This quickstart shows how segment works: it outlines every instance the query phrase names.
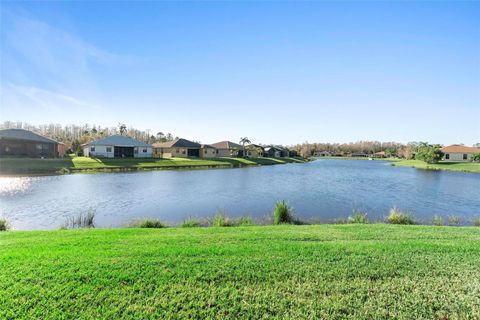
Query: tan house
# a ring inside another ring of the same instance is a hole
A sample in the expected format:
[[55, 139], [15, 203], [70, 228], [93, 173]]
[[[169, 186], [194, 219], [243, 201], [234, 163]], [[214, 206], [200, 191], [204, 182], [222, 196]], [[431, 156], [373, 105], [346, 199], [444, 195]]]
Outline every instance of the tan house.
[[202, 144], [200, 150], [200, 157], [203, 158], [214, 158], [218, 156], [217, 153], [217, 149], [214, 147], [210, 145], [204, 144]]
[[252, 158], [263, 157], [264, 153], [264, 147], [254, 144], [250, 144], [245, 147], [246, 156]]
[[217, 149], [217, 156], [220, 157], [226, 157], [237, 156], [242, 157], [243, 155], [243, 146], [230, 141], [222, 141], [209, 145]]
[[159, 143], [153, 143], [153, 157], [158, 158], [171, 158], [176, 157], [181, 158], [200, 157], [201, 144], [185, 139], [180, 139]]
[[447, 161], [458, 162], [464, 162], [473, 161], [472, 156], [474, 155], [472, 154], [480, 153], [480, 148], [463, 146], [464, 145], [452, 145], [441, 148], [441, 151], [444, 153], [443, 160]]

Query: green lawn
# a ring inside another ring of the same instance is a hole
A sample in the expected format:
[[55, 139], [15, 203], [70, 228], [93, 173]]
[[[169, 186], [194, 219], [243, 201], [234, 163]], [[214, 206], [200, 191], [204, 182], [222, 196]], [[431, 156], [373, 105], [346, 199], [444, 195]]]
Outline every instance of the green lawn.
[[480, 319], [480, 228], [468, 227], [398, 226], [390, 225], [318, 225], [314, 226], [263, 226], [222, 228], [122, 229], [70, 230], [35, 232], [0, 232], [0, 319], [172, 319], [187, 318], [210, 319], [387, 319]]
[[418, 160], [399, 160], [401, 161], [396, 161], [391, 164], [394, 166], [413, 167], [415, 168], [433, 170], [439, 170], [460, 171], [465, 172], [480, 173], [480, 163], [466, 162], [442, 162], [435, 164], [428, 164], [422, 161]]
[[245, 166], [282, 164], [294, 162], [305, 162], [298, 158], [254, 158], [250, 159], [232, 158], [198, 159], [184, 159], [180, 158], [164, 159], [149, 158], [145, 159], [130, 158], [126, 159], [91, 158], [87, 157], [70, 157], [72, 158], [48, 159], [20, 158], [6, 158], [0, 159], [0, 172], [13, 174], [32, 173], [53, 173], [63, 171], [77, 172], [128, 169], [126, 170], [149, 169], [170, 169], [193, 168], [222, 168]]

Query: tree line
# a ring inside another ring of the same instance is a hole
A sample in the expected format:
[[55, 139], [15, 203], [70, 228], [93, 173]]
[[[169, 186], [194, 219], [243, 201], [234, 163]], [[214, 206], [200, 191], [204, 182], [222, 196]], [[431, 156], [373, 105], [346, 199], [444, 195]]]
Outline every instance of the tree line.
[[114, 127], [87, 124], [81, 125], [70, 125], [50, 124], [34, 125], [23, 122], [4, 121], [0, 125], [0, 129], [9, 129], [13, 128], [30, 130], [48, 138], [65, 143], [70, 152], [78, 154], [82, 152], [81, 145], [91, 141], [100, 139], [117, 134], [125, 135], [150, 144], [160, 142], [170, 141], [178, 138], [170, 133], [157, 132], [155, 133], [150, 130], [141, 130], [131, 127], [127, 127], [125, 124], [121, 123]]

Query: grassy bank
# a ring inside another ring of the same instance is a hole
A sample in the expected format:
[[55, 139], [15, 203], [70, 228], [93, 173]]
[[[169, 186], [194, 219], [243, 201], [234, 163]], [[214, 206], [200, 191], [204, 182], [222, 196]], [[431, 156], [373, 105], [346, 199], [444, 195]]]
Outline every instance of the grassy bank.
[[293, 226], [283, 225], [258, 227], [147, 229], [99, 229], [0, 233], [0, 319], [24, 319], [79, 318], [85, 319], [140, 318], [208, 318], [231, 319], [245, 318], [336, 319], [382, 319], [386, 318], [421, 319], [474, 319], [480, 317], [480, 232], [476, 228], [378, 225], [335, 225]]
[[6, 158], [0, 159], [0, 173], [5, 174], [46, 174], [76, 172], [90, 172], [142, 170], [169, 169], [219, 168], [226, 168], [246, 166], [267, 165], [282, 164], [296, 162], [306, 162], [299, 158], [251, 158], [247, 159], [239, 158], [192, 159], [173, 158], [171, 159], [156, 159], [152, 158], [144, 159], [138, 159], [134, 158], [122, 159], [91, 158], [87, 157], [70, 157], [72, 158], [48, 159], [20, 158]]
[[393, 166], [411, 167], [420, 169], [431, 170], [442, 170], [455, 171], [476, 173], [480, 173], [480, 163], [466, 162], [442, 162], [435, 164], [428, 164], [422, 161], [418, 160], [400, 160], [392, 163]]

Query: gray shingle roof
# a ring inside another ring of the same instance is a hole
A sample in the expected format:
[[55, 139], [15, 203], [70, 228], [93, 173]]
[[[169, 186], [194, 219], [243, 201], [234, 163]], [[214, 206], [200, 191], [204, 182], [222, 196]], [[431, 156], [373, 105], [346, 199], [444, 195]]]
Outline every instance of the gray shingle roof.
[[177, 139], [170, 141], [159, 143], [152, 144], [154, 148], [199, 148], [202, 146], [201, 145], [195, 142], [185, 139], [179, 138], [181, 139]]
[[137, 140], [127, 136], [117, 135], [113, 135], [103, 139], [92, 141], [84, 145], [90, 146], [91, 145], [95, 146], [96, 145], [114, 146], [135, 147], [151, 147], [151, 145], [146, 143], [142, 141]]
[[243, 148], [243, 146], [230, 141], [221, 141], [210, 145], [218, 149], [239, 149]]
[[0, 130], [0, 139], [8, 139], [25, 140], [44, 143], [58, 143], [58, 142], [52, 139], [50, 139], [30, 131], [23, 129], [2, 129], [4, 130]]

